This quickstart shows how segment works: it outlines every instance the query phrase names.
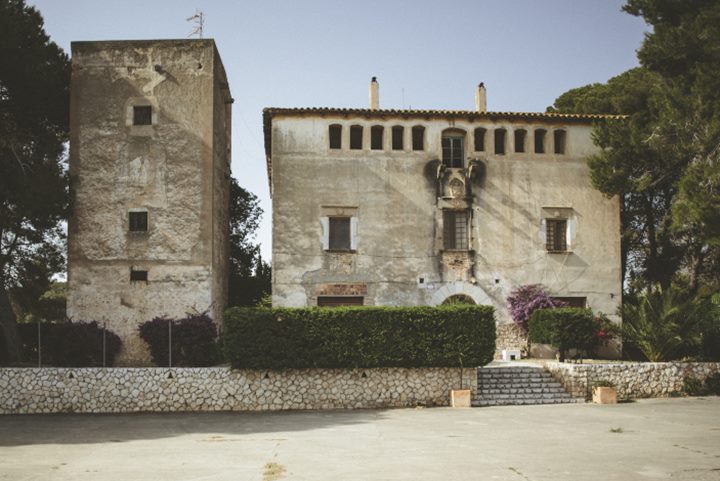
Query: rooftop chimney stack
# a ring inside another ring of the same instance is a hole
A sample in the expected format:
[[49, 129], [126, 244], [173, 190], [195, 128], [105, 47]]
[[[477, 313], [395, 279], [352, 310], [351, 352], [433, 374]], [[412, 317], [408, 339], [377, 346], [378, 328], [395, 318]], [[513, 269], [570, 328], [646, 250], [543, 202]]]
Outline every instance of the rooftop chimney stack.
[[486, 89], [482, 81], [478, 86], [475, 94], [476, 112], [487, 112], [487, 98]]
[[370, 110], [379, 110], [379, 84], [377, 81], [376, 77], [372, 77], [372, 79], [369, 88], [369, 106]]

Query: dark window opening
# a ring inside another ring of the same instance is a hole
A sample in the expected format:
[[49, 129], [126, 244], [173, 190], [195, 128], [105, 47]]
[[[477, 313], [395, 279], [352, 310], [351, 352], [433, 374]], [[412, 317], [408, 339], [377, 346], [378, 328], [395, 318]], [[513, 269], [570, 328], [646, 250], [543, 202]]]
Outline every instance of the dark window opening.
[[563, 252], [567, 251], [567, 220], [563, 219], [546, 219], [546, 249], [550, 252]]
[[363, 139], [362, 141], [363, 134], [363, 127], [361, 126], [355, 125], [350, 127], [350, 149], [357, 150], [363, 149], [362, 148]]
[[568, 307], [583, 308], [587, 308], [587, 297], [552, 297], [551, 299], [556, 301], [560, 301], [566, 303]]
[[384, 128], [381, 126], [372, 126], [371, 129], [371, 150], [382, 150], [383, 146], [383, 138]]
[[506, 129], [496, 129], [494, 132], [494, 150], [495, 154], [500, 155], [505, 155]]
[[412, 128], [412, 147], [414, 151], [420, 151], [424, 150], [424, 134], [425, 128], [421, 126], [416, 126]]
[[522, 129], [514, 131], [514, 149], [516, 153], [524, 153], [525, 151], [526, 131]]
[[133, 125], [152, 125], [152, 106], [133, 106]]
[[393, 126], [392, 129], [392, 150], [404, 150], [404, 128], [401, 126]]
[[329, 149], [341, 149], [342, 143], [342, 126], [335, 124], [329, 126]]
[[148, 271], [146, 270], [135, 270], [131, 269], [130, 272], [130, 281], [133, 282], [147, 282], [148, 280]]
[[444, 248], [450, 250], [468, 250], [468, 215], [467, 211], [451, 211], [447, 210], [443, 212], [443, 224]]
[[129, 212], [129, 230], [132, 232], [142, 232], [148, 230], [148, 212]]
[[474, 151], [485, 151], [485, 144], [486, 128], [476, 128], [474, 131]]
[[545, 153], [545, 146], [546, 130], [542, 129], [538, 129], [534, 131], [534, 145], [535, 145], [534, 149], [535, 153]]
[[329, 250], [351, 250], [351, 238], [350, 217], [329, 217]]
[[362, 306], [364, 302], [364, 297], [348, 296], [318, 296], [317, 301], [317, 306], [322, 307], [329, 307], [352, 306]]
[[455, 168], [460, 168], [464, 167], [464, 140], [462, 137], [452, 136], [442, 137], [443, 162], [446, 167]]
[[554, 130], [554, 150], [555, 154], [565, 154], [565, 148], [566, 132], [563, 130]]

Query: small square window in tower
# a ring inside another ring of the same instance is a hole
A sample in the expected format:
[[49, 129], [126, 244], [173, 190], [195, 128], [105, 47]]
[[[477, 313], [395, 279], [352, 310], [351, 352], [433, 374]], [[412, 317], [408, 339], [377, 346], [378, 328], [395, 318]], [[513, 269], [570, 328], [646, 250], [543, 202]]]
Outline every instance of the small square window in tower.
[[349, 217], [329, 217], [329, 250], [351, 250], [351, 225]]
[[130, 281], [133, 282], [147, 282], [148, 280], [148, 271], [146, 270], [137, 270], [131, 269], [130, 272]]
[[443, 162], [446, 167], [455, 168], [464, 168], [464, 142], [462, 137], [452, 136], [442, 137]]
[[546, 219], [546, 250], [549, 252], [567, 252], [567, 219]]
[[139, 212], [129, 212], [129, 230], [132, 232], [146, 232], [148, 229], [148, 213], [143, 211]]
[[468, 250], [468, 211], [462, 211], [444, 210], [443, 215], [443, 226], [444, 248], [447, 250]]
[[152, 106], [133, 106], [133, 125], [152, 125]]

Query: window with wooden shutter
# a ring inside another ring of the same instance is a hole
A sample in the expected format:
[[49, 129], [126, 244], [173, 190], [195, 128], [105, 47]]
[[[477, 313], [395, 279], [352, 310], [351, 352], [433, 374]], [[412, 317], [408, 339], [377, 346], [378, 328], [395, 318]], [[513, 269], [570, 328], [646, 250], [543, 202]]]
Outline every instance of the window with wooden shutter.
[[351, 223], [349, 217], [329, 217], [329, 250], [351, 250]]
[[563, 219], [546, 219], [546, 248], [548, 252], [567, 252], [567, 220]]

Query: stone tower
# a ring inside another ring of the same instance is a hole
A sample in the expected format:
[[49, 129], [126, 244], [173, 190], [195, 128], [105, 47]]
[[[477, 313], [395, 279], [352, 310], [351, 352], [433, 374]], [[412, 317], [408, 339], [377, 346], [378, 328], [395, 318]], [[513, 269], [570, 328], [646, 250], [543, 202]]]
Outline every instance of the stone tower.
[[221, 325], [227, 298], [228, 210], [232, 98], [224, 69], [213, 39], [73, 42], [72, 51], [70, 171], [72, 207], [68, 239], [68, 316], [74, 320], [107, 322], [107, 327], [120, 335], [124, 344], [116, 364], [125, 365], [149, 364], [150, 358], [144, 342], [138, 337], [137, 325], [156, 316], [180, 317], [188, 313], [207, 312]]

